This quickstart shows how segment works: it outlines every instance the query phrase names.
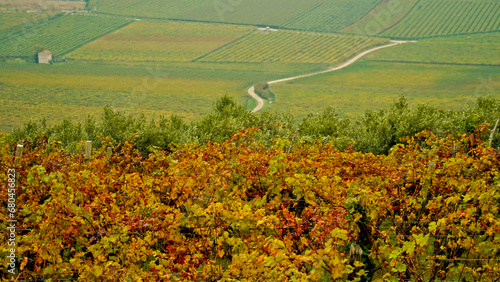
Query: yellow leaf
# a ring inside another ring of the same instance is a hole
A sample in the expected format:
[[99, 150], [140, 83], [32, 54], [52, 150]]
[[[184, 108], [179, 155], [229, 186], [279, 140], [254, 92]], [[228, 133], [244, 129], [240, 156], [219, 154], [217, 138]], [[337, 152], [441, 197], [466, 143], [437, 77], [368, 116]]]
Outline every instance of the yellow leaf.
[[21, 270], [23, 270], [28, 261], [28, 257], [24, 257], [21, 264], [20, 269]]

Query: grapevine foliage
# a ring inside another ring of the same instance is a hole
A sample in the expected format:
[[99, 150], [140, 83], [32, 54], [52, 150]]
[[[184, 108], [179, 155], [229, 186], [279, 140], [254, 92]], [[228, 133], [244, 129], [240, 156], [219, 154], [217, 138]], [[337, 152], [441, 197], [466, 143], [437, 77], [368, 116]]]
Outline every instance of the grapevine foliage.
[[[278, 142], [269, 150], [251, 140], [255, 129], [244, 130], [224, 142], [185, 146], [174, 152], [158, 150], [146, 156], [140, 154], [129, 141], [116, 147], [111, 159], [107, 159], [105, 148], [94, 151], [91, 161], [85, 161], [82, 155], [68, 153], [56, 142], [49, 144], [43, 138], [34, 143], [26, 143], [21, 164], [15, 167], [19, 173], [16, 197], [18, 208], [17, 273], [13, 276], [2, 270], [3, 279], [51, 279], [161, 281], [251, 281], [258, 278], [264, 281], [386, 280], [395, 281], [406, 279], [421, 281], [448, 279], [474, 281], [500, 279], [500, 262], [499, 177], [500, 153], [482, 142], [483, 127], [472, 133], [442, 138], [425, 131], [392, 148], [388, 155], [341, 151], [328, 144], [304, 145], [287, 154], [287, 146]], [[1, 135], [0, 169], [6, 171], [13, 166], [13, 149]], [[3, 207], [7, 206], [7, 192], [2, 188], [0, 195]], [[6, 229], [7, 213], [0, 214], [3, 233]], [[9, 248], [3, 240], [1, 256], [4, 260]], [[0, 181], [7, 184], [7, 176], [2, 174]]]

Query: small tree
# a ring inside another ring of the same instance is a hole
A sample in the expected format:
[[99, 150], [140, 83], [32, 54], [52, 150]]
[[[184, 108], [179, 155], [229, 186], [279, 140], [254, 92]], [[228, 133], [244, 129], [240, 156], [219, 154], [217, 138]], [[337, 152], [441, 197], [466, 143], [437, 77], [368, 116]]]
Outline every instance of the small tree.
[[39, 63], [38, 62], [38, 53], [42, 52], [42, 51], [46, 50], [45, 46], [44, 46], [40, 44], [37, 44], [32, 47], [33, 51], [33, 56], [35, 60], [35, 62]]

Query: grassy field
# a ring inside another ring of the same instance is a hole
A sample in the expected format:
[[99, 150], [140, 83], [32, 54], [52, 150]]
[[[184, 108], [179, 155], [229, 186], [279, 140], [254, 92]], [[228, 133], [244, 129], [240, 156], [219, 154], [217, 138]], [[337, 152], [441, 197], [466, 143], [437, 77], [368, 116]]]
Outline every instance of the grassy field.
[[11, 27], [12, 30], [8, 30], [0, 40], [0, 55], [2, 56], [31, 58], [34, 54], [33, 47], [38, 44], [43, 46], [57, 56], [63, 55], [68, 52], [103, 35], [121, 27], [131, 22], [131, 20], [126, 18], [109, 16], [95, 15], [65, 15], [53, 17], [48, 21], [41, 21], [31, 24], [28, 29], [18, 26]]
[[500, 30], [500, 2], [492, 0], [475, 0], [471, 1], [461, 0], [443, 0], [439, 1], [431, 0], [420, 0], [400, 23], [392, 27], [381, 33], [381, 35], [400, 38], [418, 38], [436, 36], [459, 34], [467, 34], [481, 32], [496, 31]]
[[411, 104], [426, 103], [445, 108], [462, 107], [465, 103], [474, 101], [480, 96], [491, 96], [500, 97], [500, 74], [497, 67], [467, 66], [456, 66], [425, 64], [374, 62], [364, 60], [340, 71], [302, 79], [291, 82], [274, 84], [270, 87], [277, 97], [277, 103], [266, 106], [265, 110], [275, 111], [280, 110], [290, 111], [293, 115], [299, 118], [310, 112], [316, 112], [328, 106], [332, 106], [341, 112], [351, 116], [361, 115], [365, 110], [374, 110], [384, 108], [403, 94]]
[[442, 37], [420, 40], [416, 43], [404, 44], [394, 47], [389, 50], [382, 50], [371, 55], [367, 58], [371, 60], [387, 61], [435, 63], [468, 64], [500, 65], [499, 47], [500, 45], [500, 32], [495, 33], [477, 34], [464, 36]]
[[200, 59], [200, 61], [215, 62], [241, 62], [264, 63], [300, 63], [323, 64], [332, 64], [353, 56], [363, 50], [375, 45], [386, 43], [388, 40], [384, 39], [356, 36], [305, 32], [287, 31], [276, 31], [267, 33], [263, 32], [256, 32], [232, 43]]
[[224, 95], [229, 95], [249, 109], [254, 108], [254, 101], [246, 93], [247, 88], [257, 81], [286, 77], [316, 70], [318, 66], [283, 64], [266, 65], [252, 64], [173, 63], [169, 64], [125, 66], [82, 62], [64, 63], [51, 65], [19, 64], [0, 62], [0, 102], [3, 106], [0, 112], [0, 131], [10, 132], [12, 128], [21, 126], [26, 120], [46, 117], [49, 123], [66, 118], [83, 121], [90, 114], [100, 113], [105, 105], [109, 105], [119, 110], [132, 114], [144, 114], [149, 117], [162, 115], [175, 114], [187, 120], [198, 119], [210, 110], [214, 101]]
[[67, 57], [74, 59], [81, 60], [121, 62], [125, 61], [130, 62], [142, 61], [149, 62], [169, 62], [190, 61], [238, 38], [249, 32], [255, 28], [248, 26], [222, 25], [211, 25], [200, 23], [183, 23], [177, 22], [155, 21], [139, 21], [115, 32], [102, 37], [67, 55]]
[[214, 1], [202, 0], [194, 2], [174, 0], [148, 0], [144, 1], [132, 0], [115, 1], [111, 0], [90, 1], [89, 6], [101, 12], [106, 13], [145, 17], [183, 19], [205, 21], [260, 25], [270, 25], [296, 29], [329, 32], [336, 31], [352, 24], [359, 20], [379, 4], [383, 0], [339, 0], [335, 1], [321, 0], [272, 0], [233, 1], [219, 0]]

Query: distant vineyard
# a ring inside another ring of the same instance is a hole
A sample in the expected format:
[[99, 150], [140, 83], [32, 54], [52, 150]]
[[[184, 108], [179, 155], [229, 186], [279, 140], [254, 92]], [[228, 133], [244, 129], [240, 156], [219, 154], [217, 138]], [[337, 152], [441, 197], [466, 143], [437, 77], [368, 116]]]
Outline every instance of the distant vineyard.
[[313, 30], [317, 31], [332, 32], [336, 31], [353, 24], [365, 16], [368, 12], [376, 7], [382, 0], [363, 0], [361, 1], [341, 0], [339, 1], [333, 1], [325, 2], [316, 6], [315, 8], [294, 18], [283, 25], [285, 27], [297, 29]]
[[251, 1], [241, 1], [236, 5], [225, 5], [218, 6], [214, 3], [224, 3], [228, 1], [223, 1], [211, 3], [207, 6], [200, 6], [187, 13], [178, 16], [184, 18], [199, 20], [235, 23], [246, 24], [281, 26], [296, 17], [299, 17], [303, 14], [307, 14], [317, 6], [326, 1], [322, 0], [303, 1], [301, 0], [253, 0]]
[[277, 0], [225, 1], [221, 0], [213, 1], [203, 0], [197, 1], [165, 0], [149, 0], [145, 1], [131, 0], [116, 1], [110, 0], [101, 0], [94, 6], [98, 11], [107, 13], [146, 17], [183, 19], [246, 24], [270, 25], [304, 30], [325, 31], [329, 32], [336, 31], [352, 24], [359, 20], [383, 1], [381, 0], [341, 0], [337, 1], [319, 0]]
[[[128, 19], [108, 16], [80, 15], [66, 15], [47, 21], [41, 21], [40, 24], [32, 26], [28, 29], [22, 29], [18, 33], [10, 32], [7, 37], [0, 38], [0, 56], [26, 57], [33, 55], [33, 47], [36, 45], [42, 45], [55, 55], [61, 55], [74, 49], [102, 35], [110, 32], [130, 22]], [[13, 29], [20, 29], [16, 25]]]
[[498, 51], [500, 44], [500, 32], [491, 33], [468, 35], [464, 35], [449, 37], [439, 37], [422, 40], [412, 44], [405, 44], [395, 47], [390, 50], [382, 50], [367, 57], [367, 60], [405, 62], [431, 63], [460, 64], [500, 65], [500, 56], [498, 56]]
[[374, 35], [378, 34], [400, 22], [405, 16], [415, 5], [420, 0], [409, 0], [405, 1], [397, 0], [385, 0], [380, 4], [369, 12], [369, 13], [360, 20], [353, 24], [339, 31], [352, 34]]
[[382, 33], [382, 35], [404, 38], [414, 38], [445, 35], [456, 34], [462, 34], [500, 30], [500, 2], [491, 0], [475, 0], [471, 1], [459, 0], [443, 0], [439, 1], [431, 0], [421, 0], [400, 23]]
[[387, 39], [372, 38], [368, 37], [313, 33], [308, 33], [288, 31], [270, 32], [269, 33], [257, 32], [216, 51], [201, 59], [201, 61], [230, 62], [250, 62], [255, 63], [259, 62], [299, 63], [329, 64], [338, 62], [344, 60], [369, 47], [387, 42]]
[[147, 0], [143, 1], [135, 0], [123, 0], [119, 1], [111, 0], [101, 0], [96, 3], [92, 3], [89, 5], [94, 7], [99, 11], [109, 13], [135, 16], [139, 16], [161, 18], [173, 18], [180, 14], [191, 10], [206, 4], [212, 6], [212, 1], [206, 0], [189, 1], [181, 0]]
[[29, 30], [36, 27], [40, 27], [41, 25], [45, 24], [49, 21], [61, 16], [61, 14], [56, 14], [49, 16], [48, 14], [42, 13], [3, 13], [0, 17], [0, 40], [8, 37], [12, 38], [20, 35], [21, 33], [26, 34], [30, 32]]
[[178, 23], [155, 21], [139, 21], [128, 26], [113, 33], [103, 37], [69, 54], [68, 57], [74, 59], [98, 61], [136, 61], [175, 62], [190, 61], [227, 43], [251, 31], [252, 27], [245, 26], [223, 25], [212, 25], [197, 23]]

